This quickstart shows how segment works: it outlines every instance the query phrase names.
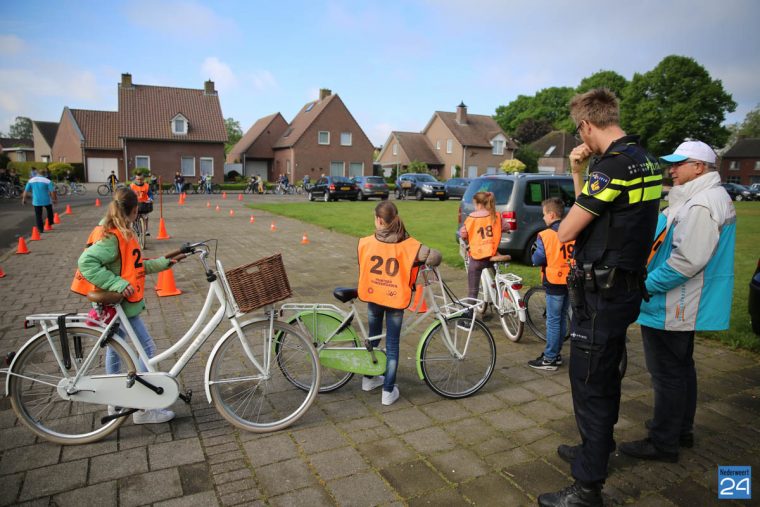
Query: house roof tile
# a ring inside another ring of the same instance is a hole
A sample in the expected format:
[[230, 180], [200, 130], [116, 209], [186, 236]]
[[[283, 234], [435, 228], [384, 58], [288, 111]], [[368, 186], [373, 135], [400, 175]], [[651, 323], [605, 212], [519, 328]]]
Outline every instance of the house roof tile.
[[84, 147], [91, 149], [121, 149], [119, 138], [119, 112], [76, 109], [70, 109], [71, 112], [84, 138]]
[[723, 158], [760, 158], [760, 138], [744, 138], [738, 140], [728, 151], [723, 154]]
[[566, 158], [575, 147], [581, 144], [572, 134], [562, 131], [552, 131], [536, 141], [530, 144], [530, 148], [538, 152], [540, 157], [551, 158]]
[[42, 136], [49, 146], [53, 145], [59, 124], [58, 122], [35, 121], [34, 124], [36, 124], [39, 131]]
[[337, 94], [331, 94], [323, 99], [309, 102], [303, 106], [297, 115], [293, 119], [288, 128], [278, 140], [274, 143], [273, 148], [285, 148], [293, 146], [300, 138], [308, 128], [319, 116], [322, 111], [334, 100], [340, 100]]
[[456, 138], [462, 146], [483, 147], [490, 147], [492, 138], [500, 133], [507, 138], [506, 147], [509, 149], [516, 149], [517, 145], [510, 137], [506, 135], [495, 120], [491, 117], [486, 115], [467, 114], [467, 123], [461, 124], [456, 121], [456, 113], [450, 112], [436, 111], [434, 114], [439, 116], [443, 122]]
[[[119, 85], [118, 98], [120, 116], [119, 137], [138, 139], [210, 142], [227, 142], [227, 135], [218, 94], [205, 94], [204, 89], [194, 89], [141, 85], [126, 87]], [[176, 135], [172, 133], [171, 120], [181, 113], [188, 121], [189, 127], [187, 135]]]
[[416, 161], [423, 162], [429, 165], [440, 165], [442, 162], [435, 152], [429, 140], [423, 134], [414, 132], [408, 132], [394, 131], [393, 134], [403, 150], [408, 157], [410, 162]]
[[233, 159], [238, 158], [251, 147], [251, 146], [273, 121], [278, 116], [282, 115], [278, 112], [258, 119], [232, 148], [228, 155], [228, 159]]

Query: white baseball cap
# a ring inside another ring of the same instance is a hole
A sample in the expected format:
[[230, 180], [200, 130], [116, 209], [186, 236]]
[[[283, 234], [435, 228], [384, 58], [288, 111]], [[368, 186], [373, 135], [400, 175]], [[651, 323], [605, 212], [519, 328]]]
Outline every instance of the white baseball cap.
[[713, 149], [708, 145], [700, 141], [685, 141], [678, 146], [674, 153], [666, 156], [660, 157], [664, 162], [671, 163], [681, 162], [688, 159], [702, 161], [711, 164], [715, 164], [716, 159], [716, 155]]

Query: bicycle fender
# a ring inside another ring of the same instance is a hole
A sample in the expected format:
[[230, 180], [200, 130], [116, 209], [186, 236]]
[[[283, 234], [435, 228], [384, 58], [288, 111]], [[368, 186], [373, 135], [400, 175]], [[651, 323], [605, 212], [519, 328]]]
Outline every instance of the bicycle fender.
[[[340, 342], [353, 341], [361, 341], [353, 327], [349, 325], [334, 337], [332, 341]], [[339, 324], [343, 320], [344, 316], [334, 311], [326, 310], [318, 310], [316, 314], [329, 316], [336, 319]], [[307, 317], [315, 313], [311, 311], [301, 311], [287, 320], [286, 323], [299, 327], [295, 323], [298, 318], [303, 316]], [[304, 331], [308, 332], [308, 329]]]
[[421, 361], [421, 354], [423, 345], [427, 339], [429, 335], [433, 332], [436, 327], [441, 326], [441, 322], [436, 320], [429, 326], [421, 336], [417, 346], [415, 358], [416, 364], [417, 373], [420, 379], [424, 381], [424, 375], [422, 370]]
[[[208, 403], [212, 403], [212, 399], [209, 385], [211, 365], [222, 343], [228, 339], [232, 335], [236, 334], [235, 328], [231, 328], [217, 341], [212, 350], [207, 361], [204, 374], [204, 388]], [[261, 321], [268, 320], [268, 317], [259, 317], [238, 323], [241, 328], [249, 324]]]
[[[35, 340], [41, 336], [45, 336], [45, 331], [40, 331], [24, 343], [20, 349], [16, 353], [7, 371], [5, 386], [5, 396], [9, 396], [9, 381], [18, 358], [25, 349]], [[139, 360], [130, 346], [119, 336], [115, 334], [110, 338], [119, 343], [130, 357], [135, 365], [137, 365]], [[75, 326], [67, 325], [67, 331], [71, 331], [79, 328], [91, 330], [93, 329], [102, 331], [103, 328], [84, 326]], [[58, 326], [55, 326], [48, 329], [51, 333], [58, 330]]]

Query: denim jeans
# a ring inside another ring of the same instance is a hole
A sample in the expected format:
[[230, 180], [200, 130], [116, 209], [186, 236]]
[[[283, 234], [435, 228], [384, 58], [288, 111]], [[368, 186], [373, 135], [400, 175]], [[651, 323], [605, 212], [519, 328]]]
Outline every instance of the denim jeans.
[[567, 336], [568, 331], [567, 326], [567, 316], [569, 308], [569, 298], [567, 294], [561, 295], [554, 295], [546, 294], [546, 345], [544, 353], [544, 358], [550, 361], [556, 358], [561, 350], [564, 337]]
[[477, 259], [469, 258], [468, 277], [468, 298], [477, 298], [479, 290], [482, 271], [491, 267], [492, 263], [487, 259], [475, 260]]
[[[398, 365], [400, 333], [404, 314], [404, 309], [400, 310], [386, 307], [369, 302], [368, 306], [369, 336], [375, 336], [381, 334], [383, 326], [383, 315], [386, 319], [386, 349], [387, 363], [383, 388], [386, 392], [392, 392], [395, 384], [396, 374]], [[373, 346], [378, 346], [381, 340], [372, 340]]]
[[[155, 344], [152, 338], [148, 332], [144, 324], [138, 315], [127, 319], [128, 320], [146, 353], [148, 357], [153, 357], [155, 350]], [[111, 347], [108, 347], [106, 355], [106, 374], [125, 373], [120, 371], [121, 366], [119, 356], [115, 353]], [[118, 333], [126, 342], [131, 342], [125, 331], [120, 327]], [[139, 371], [144, 372], [148, 369], [140, 359], [137, 367]]]

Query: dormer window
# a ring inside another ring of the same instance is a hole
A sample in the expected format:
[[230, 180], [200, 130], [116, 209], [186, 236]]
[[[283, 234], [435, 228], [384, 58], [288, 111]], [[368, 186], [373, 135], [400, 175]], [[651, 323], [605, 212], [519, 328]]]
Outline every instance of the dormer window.
[[505, 142], [506, 140], [504, 136], [498, 135], [491, 140], [492, 150], [492, 155], [504, 155]]
[[189, 125], [187, 119], [183, 115], [179, 114], [172, 119], [171, 123], [172, 133], [175, 135], [186, 135], [188, 132], [188, 127]]

